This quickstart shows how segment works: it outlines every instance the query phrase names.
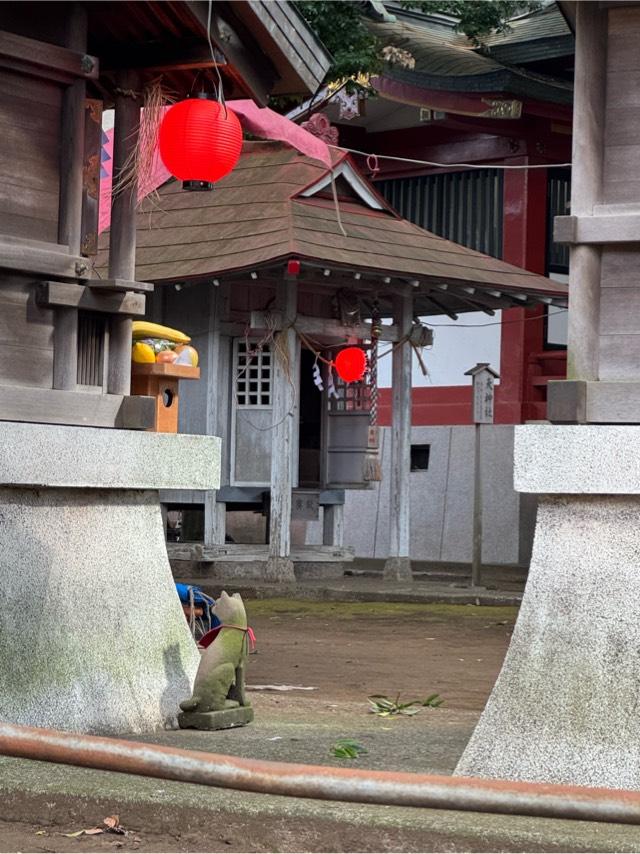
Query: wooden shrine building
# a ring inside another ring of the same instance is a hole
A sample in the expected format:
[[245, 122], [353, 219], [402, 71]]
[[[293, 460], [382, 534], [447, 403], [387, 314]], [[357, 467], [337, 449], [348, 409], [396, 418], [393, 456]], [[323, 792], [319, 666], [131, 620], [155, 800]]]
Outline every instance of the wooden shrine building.
[[248, 97], [263, 106], [271, 93], [313, 93], [326, 72], [330, 59], [289, 3], [215, 3], [211, 19], [212, 54], [206, 38], [207, 3], [190, 2], [3, 3], [0, 30], [0, 117], [3, 139], [0, 161], [0, 342], [0, 419], [109, 427], [144, 427], [152, 416], [148, 401], [130, 398], [131, 318], [144, 313], [145, 296], [153, 286], [134, 280], [135, 230], [132, 201], [136, 188], [132, 183], [114, 199], [111, 250], [107, 274], [99, 281], [92, 267], [97, 245], [102, 110], [115, 107], [114, 171], [117, 175], [136, 145], [143, 93], [147, 84], [158, 79], [178, 97], [186, 97], [198, 76], [206, 81], [218, 66], [228, 97]]
[[[157, 198], [144, 203], [138, 215], [136, 275], [157, 285], [148, 317], [188, 332], [200, 353], [203, 382], [187, 384], [181, 392], [180, 429], [186, 432], [214, 434], [223, 437], [222, 485], [218, 493], [164, 494], [167, 504], [190, 502], [204, 504], [204, 558], [210, 561], [265, 560], [267, 579], [292, 579], [291, 515], [311, 519], [323, 508], [324, 547], [295, 550], [296, 561], [344, 560], [349, 537], [342, 524], [344, 489], [367, 488], [367, 460], [375, 451], [375, 386], [370, 375], [362, 384], [332, 386], [326, 364], [342, 344], [370, 342], [381, 317], [393, 322], [380, 327], [379, 338], [393, 353], [393, 408], [391, 546], [386, 574], [399, 579], [409, 576], [409, 461], [412, 347], [430, 343], [431, 333], [414, 320], [419, 315], [442, 314], [455, 320], [458, 311], [482, 311], [492, 316], [497, 309], [567, 303], [565, 286], [435, 236], [401, 218], [365, 179], [345, 152], [335, 152], [333, 171], [282, 143], [246, 142], [239, 165], [209, 193], [186, 193], [175, 180], [163, 185]], [[266, 542], [259, 548], [225, 542], [225, 509], [247, 505], [268, 515]], [[197, 553], [181, 547], [182, 558]], [[314, 381], [322, 374], [322, 392]]]

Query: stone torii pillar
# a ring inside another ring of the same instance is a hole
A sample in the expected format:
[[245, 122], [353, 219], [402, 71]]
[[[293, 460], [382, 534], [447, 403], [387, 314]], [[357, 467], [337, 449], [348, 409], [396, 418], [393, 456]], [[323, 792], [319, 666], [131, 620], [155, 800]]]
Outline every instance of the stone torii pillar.
[[541, 495], [529, 579], [508, 654], [487, 706], [455, 773], [466, 775], [619, 788], [640, 789], [640, 614], [640, 287], [640, 119], [636, 105], [639, 73], [640, 3], [566, 3], [576, 14], [576, 51], [572, 215], [556, 219], [556, 239], [571, 243], [568, 381], [549, 383], [548, 424], [515, 428], [515, 488]]

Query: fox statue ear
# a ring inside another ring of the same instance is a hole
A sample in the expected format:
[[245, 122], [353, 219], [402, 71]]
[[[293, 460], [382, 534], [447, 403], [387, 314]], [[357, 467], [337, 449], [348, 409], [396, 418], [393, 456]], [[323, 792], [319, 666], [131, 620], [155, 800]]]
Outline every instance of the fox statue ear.
[[242, 601], [241, 593], [237, 592], [233, 594], [231, 598], [236, 599]]

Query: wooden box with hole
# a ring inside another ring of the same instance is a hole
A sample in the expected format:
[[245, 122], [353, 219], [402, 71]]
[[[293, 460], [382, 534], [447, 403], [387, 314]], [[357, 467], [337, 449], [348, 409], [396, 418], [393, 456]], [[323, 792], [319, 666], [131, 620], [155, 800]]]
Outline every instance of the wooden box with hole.
[[196, 367], [166, 363], [157, 363], [143, 364], [133, 362], [132, 367], [131, 386], [132, 394], [137, 395], [149, 396], [155, 398], [155, 421], [154, 426], [147, 429], [155, 432], [178, 433], [179, 394], [179, 380], [196, 380], [200, 378], [200, 369]]

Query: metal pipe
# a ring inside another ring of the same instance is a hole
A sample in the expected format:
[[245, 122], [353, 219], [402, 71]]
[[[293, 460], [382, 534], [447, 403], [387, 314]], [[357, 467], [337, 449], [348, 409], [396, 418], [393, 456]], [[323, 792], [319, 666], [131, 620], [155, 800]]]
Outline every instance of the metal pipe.
[[350, 769], [255, 760], [108, 738], [26, 727], [0, 722], [0, 754], [4, 755], [266, 794], [372, 804], [607, 822], [640, 824], [640, 792], [509, 781]]

